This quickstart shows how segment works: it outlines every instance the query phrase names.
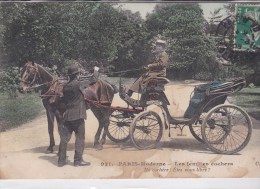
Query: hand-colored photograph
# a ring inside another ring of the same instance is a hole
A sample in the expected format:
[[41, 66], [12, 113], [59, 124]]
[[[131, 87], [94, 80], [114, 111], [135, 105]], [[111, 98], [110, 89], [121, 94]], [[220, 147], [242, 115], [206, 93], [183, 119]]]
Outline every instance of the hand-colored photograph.
[[260, 173], [260, 24], [260, 3], [230, 2], [225, 3], [209, 2], [148, 2], [57, 2], [0, 2], [0, 176], [1, 180], [19, 179], [114, 179], [209, 178], [260, 178]]

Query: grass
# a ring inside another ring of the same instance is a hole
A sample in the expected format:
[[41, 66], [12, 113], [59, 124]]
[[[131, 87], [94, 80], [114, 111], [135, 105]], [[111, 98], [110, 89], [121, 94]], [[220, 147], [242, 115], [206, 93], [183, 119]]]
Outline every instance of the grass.
[[249, 88], [245, 88], [238, 92], [238, 94], [232, 97], [233, 101], [236, 105], [240, 106], [245, 109], [248, 113], [249, 115], [258, 120], [260, 120], [260, 87], [251, 88], [247, 87]]
[[0, 132], [5, 130], [7, 129], [14, 128], [18, 126], [31, 120], [37, 116], [42, 108], [41, 101], [38, 95], [39, 94], [19, 94], [19, 97], [15, 99], [10, 99], [6, 94], [0, 93]]

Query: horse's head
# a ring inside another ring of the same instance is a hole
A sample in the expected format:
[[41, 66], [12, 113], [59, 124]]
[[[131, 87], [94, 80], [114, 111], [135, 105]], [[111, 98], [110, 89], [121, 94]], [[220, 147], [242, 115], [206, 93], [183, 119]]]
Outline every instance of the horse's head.
[[21, 72], [20, 82], [19, 91], [23, 93], [29, 91], [30, 87], [32, 87], [35, 83], [36, 85], [38, 78], [39, 80], [39, 76], [37, 64], [34, 63], [30, 61], [26, 63], [22, 69]]

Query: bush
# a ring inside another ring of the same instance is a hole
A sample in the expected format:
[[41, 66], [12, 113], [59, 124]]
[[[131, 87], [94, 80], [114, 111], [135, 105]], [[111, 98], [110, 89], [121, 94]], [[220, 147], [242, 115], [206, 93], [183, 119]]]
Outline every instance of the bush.
[[0, 78], [0, 91], [3, 92], [7, 92], [9, 98], [16, 98], [18, 96], [17, 91], [19, 84], [19, 68], [17, 67], [9, 67], [9, 68], [1, 73]]
[[213, 80], [214, 78], [212, 74], [213, 73], [207, 72], [201, 72], [196, 74], [195, 74], [194, 78], [195, 80], [199, 80], [206, 81]]
[[41, 101], [37, 94], [32, 94], [28, 95], [28, 94], [23, 95], [19, 95], [19, 97], [15, 99], [11, 99], [7, 97], [7, 95], [2, 93], [1, 95], [0, 93], [0, 132], [2, 129], [2, 131], [9, 128], [13, 128], [18, 126], [36, 117], [39, 113], [41, 109]]

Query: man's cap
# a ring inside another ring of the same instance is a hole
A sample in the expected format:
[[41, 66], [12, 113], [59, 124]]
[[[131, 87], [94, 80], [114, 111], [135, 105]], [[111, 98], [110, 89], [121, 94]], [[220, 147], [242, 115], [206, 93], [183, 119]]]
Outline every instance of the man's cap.
[[67, 73], [69, 75], [73, 75], [79, 73], [79, 69], [77, 65], [73, 65], [69, 67]]

